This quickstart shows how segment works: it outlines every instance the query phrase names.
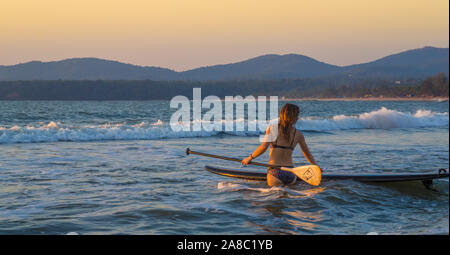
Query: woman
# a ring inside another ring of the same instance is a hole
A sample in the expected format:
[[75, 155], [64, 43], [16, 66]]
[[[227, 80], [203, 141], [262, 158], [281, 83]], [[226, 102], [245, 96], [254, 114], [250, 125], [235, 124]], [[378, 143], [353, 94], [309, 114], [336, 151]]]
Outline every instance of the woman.
[[[292, 157], [292, 153], [298, 143], [299, 144], [306, 159], [313, 165], [318, 165], [311, 154], [305, 141], [303, 134], [295, 128], [299, 114], [299, 107], [292, 104], [286, 104], [281, 108], [278, 127], [273, 125], [268, 127], [266, 131], [266, 135], [264, 141], [248, 158], [242, 160], [242, 164], [246, 165], [252, 161], [255, 158], [263, 154], [270, 145], [271, 149], [270, 148], [269, 164], [287, 167], [293, 167]], [[296, 175], [290, 172], [272, 168], [269, 168], [267, 174], [267, 184], [270, 186], [281, 186], [295, 183], [296, 179]], [[268, 137], [277, 137], [273, 142]]]

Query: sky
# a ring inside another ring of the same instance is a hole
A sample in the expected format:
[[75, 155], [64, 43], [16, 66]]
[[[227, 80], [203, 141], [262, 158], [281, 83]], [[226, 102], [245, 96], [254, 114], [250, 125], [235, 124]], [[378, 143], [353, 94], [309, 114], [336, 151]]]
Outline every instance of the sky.
[[426, 46], [449, 47], [449, 0], [443, 0], [252, 0], [38, 0], [0, 0], [0, 65], [12, 65], [35, 60], [42, 61], [55, 61], [70, 58], [95, 57], [143, 66], [158, 66], [182, 71], [204, 66], [237, 62], [265, 54], [299, 54], [308, 56], [320, 61], [340, 66], [368, 62], [394, 53]]

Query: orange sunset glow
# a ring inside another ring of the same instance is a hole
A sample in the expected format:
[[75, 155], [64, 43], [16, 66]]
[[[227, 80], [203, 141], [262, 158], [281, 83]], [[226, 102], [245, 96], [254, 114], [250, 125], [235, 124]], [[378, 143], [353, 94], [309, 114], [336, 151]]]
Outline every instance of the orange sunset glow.
[[161, 1], [149, 0], [105, 1], [68, 0], [64, 1], [50, 0], [2, 0], [0, 6], [0, 65], [11, 65], [35, 60], [50, 61], [76, 57], [94, 57], [147, 66], [159, 66], [181, 71], [203, 66], [235, 62], [265, 54], [282, 54], [293, 53], [305, 55], [335, 65], [347, 65], [365, 62], [405, 50], [427, 46], [449, 47], [449, 0], [324, 0], [320, 1], [304, 0], [285, 0], [279, 1], [257, 0], [167, 0]]

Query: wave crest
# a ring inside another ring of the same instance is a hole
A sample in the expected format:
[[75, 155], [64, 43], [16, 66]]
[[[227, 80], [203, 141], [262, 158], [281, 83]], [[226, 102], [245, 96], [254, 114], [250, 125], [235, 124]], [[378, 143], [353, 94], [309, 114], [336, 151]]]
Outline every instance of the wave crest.
[[302, 130], [317, 131], [345, 130], [352, 129], [381, 129], [404, 128], [436, 127], [441, 127], [448, 126], [449, 119], [448, 117], [448, 113], [434, 113], [428, 110], [418, 110], [415, 114], [399, 112], [400, 111], [391, 110], [383, 107], [379, 110], [353, 116], [337, 115], [330, 119], [314, 120], [301, 120], [299, 125], [296, 126]]
[[[52, 121], [47, 124], [42, 123], [41, 126], [19, 126], [15, 125], [9, 128], [5, 127], [0, 127], [0, 144], [5, 143], [24, 143], [47, 142], [70, 141], [126, 140], [154, 140], [170, 138], [203, 137], [215, 136], [221, 134], [244, 136], [256, 136], [263, 132], [255, 131], [173, 131], [168, 123], [158, 120], [156, 123], [149, 123], [143, 122], [134, 125], [120, 124], [86, 125], [82, 126], [70, 125], [68, 126], [61, 123]], [[310, 117], [301, 119], [297, 124], [297, 128], [304, 131], [315, 131], [319, 132], [324, 131], [358, 129], [381, 129], [404, 128], [439, 127], [448, 127], [449, 123], [448, 113], [435, 113], [428, 110], [418, 110], [415, 114], [401, 112], [388, 109], [384, 107], [379, 110], [360, 114], [356, 116], [337, 115], [327, 119], [315, 119]], [[245, 120], [235, 120], [234, 123], [241, 122], [245, 122], [245, 130], [247, 130], [247, 124]], [[227, 121], [222, 121], [223, 130]]]

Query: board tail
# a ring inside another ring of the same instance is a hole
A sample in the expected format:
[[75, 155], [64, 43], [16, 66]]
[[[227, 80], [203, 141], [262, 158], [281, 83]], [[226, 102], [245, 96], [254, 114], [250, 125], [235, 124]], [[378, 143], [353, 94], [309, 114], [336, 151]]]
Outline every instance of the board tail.
[[314, 185], [312, 186], [317, 186], [320, 184], [321, 180], [321, 169], [316, 165], [306, 165], [308, 166], [303, 166], [292, 168], [281, 167], [281, 170], [288, 171], [293, 173], [301, 179], [309, 184]]

